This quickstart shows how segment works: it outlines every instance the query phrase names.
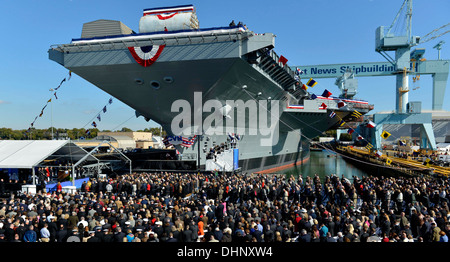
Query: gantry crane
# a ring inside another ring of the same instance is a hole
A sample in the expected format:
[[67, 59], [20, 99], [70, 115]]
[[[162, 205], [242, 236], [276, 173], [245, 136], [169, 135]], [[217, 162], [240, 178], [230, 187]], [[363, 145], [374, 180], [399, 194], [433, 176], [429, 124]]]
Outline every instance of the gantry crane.
[[[405, 0], [390, 27], [381, 26], [376, 29], [375, 50], [385, 58], [388, 62], [355, 63], [324, 65], [294, 66], [302, 70], [302, 79], [315, 78], [337, 78], [336, 83], [342, 92], [341, 96], [355, 95], [357, 91], [357, 82], [352, 76], [396, 76], [396, 106], [395, 113], [389, 114], [374, 114], [373, 121], [377, 124], [374, 130], [360, 130], [366, 134], [376, 149], [381, 148], [381, 135], [384, 124], [416, 124], [421, 126], [421, 148], [437, 149], [432, 126], [432, 113], [421, 113], [421, 102], [409, 102], [408, 96], [409, 88], [409, 75], [432, 74], [433, 80], [432, 110], [442, 110], [449, 71], [449, 60], [441, 60], [439, 55], [438, 60], [427, 60], [423, 58], [425, 49], [416, 49], [411, 52], [411, 48], [419, 44], [427, 42], [443, 35], [450, 31], [440, 32], [450, 24], [445, 25], [426, 34], [423, 38], [412, 35], [412, 0]], [[401, 12], [406, 9], [405, 24], [405, 30], [396, 35], [393, 30], [399, 19]], [[434, 46], [439, 52], [443, 43]], [[393, 59], [389, 54], [390, 50], [396, 52]], [[347, 81], [350, 85], [346, 86]]]

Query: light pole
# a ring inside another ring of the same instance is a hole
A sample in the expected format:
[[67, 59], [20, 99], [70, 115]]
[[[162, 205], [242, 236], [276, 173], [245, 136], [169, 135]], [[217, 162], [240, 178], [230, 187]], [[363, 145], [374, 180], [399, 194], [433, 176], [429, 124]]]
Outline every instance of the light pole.
[[[53, 126], [53, 105], [52, 107], [53, 103], [51, 99], [50, 101], [51, 105], [51, 137], [52, 141], [54, 139]], [[49, 91], [51, 92], [55, 91], [52, 87]]]

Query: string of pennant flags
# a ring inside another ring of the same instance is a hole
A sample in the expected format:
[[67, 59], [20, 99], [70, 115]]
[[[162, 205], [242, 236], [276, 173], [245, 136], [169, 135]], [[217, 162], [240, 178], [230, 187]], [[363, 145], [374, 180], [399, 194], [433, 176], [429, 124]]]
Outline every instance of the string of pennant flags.
[[53, 91], [54, 91], [52, 95], [47, 101], [43, 108], [42, 108], [40, 113], [36, 116], [25, 133], [27, 133], [31, 132], [31, 131], [34, 126], [37, 119], [43, 116], [45, 110], [49, 103], [51, 103], [54, 95], [55, 99], [58, 99], [57, 92], [64, 82], [69, 81], [71, 77], [71, 71], [69, 71], [68, 74], [60, 83], [55, 89], [49, 89]]
[[[386, 159], [386, 164], [388, 165], [381, 165], [376, 163], [368, 162], [337, 152], [333, 150], [333, 149], [321, 144], [318, 144], [319, 146], [328, 151], [332, 152], [345, 158], [351, 159], [355, 161], [363, 163], [369, 165], [376, 166], [393, 169], [398, 169], [401, 167], [396, 167], [395, 165], [391, 165], [392, 161], [391, 159], [387, 158]], [[392, 135], [386, 131], [384, 131], [381, 135], [382, 138], [387, 139], [387, 138]], [[309, 126], [314, 129], [316, 129], [311, 124], [307, 123], [306, 123], [295, 117], [296, 119], [304, 124]], [[244, 89], [245, 92], [256, 101], [258, 100], [254, 97], [254, 96]], [[307, 137], [303, 134], [300, 135], [305, 138], [307, 140], [311, 141], [313, 140]], [[295, 128], [291, 128], [289, 124], [284, 122], [280, 119], [281, 123], [282, 122], [293, 130]], [[353, 114], [361, 116], [361, 113], [360, 113], [355, 110], [356, 111], [351, 114]], [[423, 170], [420, 168], [409, 168], [409, 170]], [[330, 115], [332, 116], [337, 113], [331, 111]], [[318, 131], [324, 134], [324, 132], [317, 130]], [[381, 156], [380, 152], [378, 151], [379, 156]], [[375, 128], [375, 124], [370, 124], [374, 126]], [[362, 136], [359, 138], [364, 139]], [[268, 110], [267, 108], [264, 109]], [[428, 163], [427, 166], [429, 167]]]
[[[58, 95], [57, 94], [58, 90], [62, 87], [63, 83], [68, 81], [71, 79], [72, 73], [73, 72], [69, 71], [67, 76], [63, 79], [61, 81], [57, 87], [53, 89], [49, 89], [53, 92], [51, 97], [49, 98], [39, 114], [36, 116], [25, 133], [26, 134], [30, 132], [34, 126], [37, 120], [44, 115], [44, 112], [49, 103], [51, 103], [54, 95], [54, 99], [58, 99]], [[107, 106], [113, 103], [113, 99], [109, 97], [108, 103], [97, 113], [95, 117], [88, 122], [83, 128], [84, 128], [89, 124], [95, 128], [97, 127], [97, 122], [95, 121], [101, 122], [102, 118], [101, 113], [103, 113], [103, 114], [107, 112]], [[90, 129], [86, 129], [85, 132], [86, 135], [90, 135]]]
[[[86, 124], [82, 127], [84, 128], [90, 124], [93, 128], [97, 128], [98, 123], [94, 120], [96, 120], [99, 122], [101, 122], [102, 118], [101, 116], [102, 112], [104, 115], [107, 111], [107, 106], [111, 105], [113, 103], [113, 99], [111, 98], [110, 97], [107, 103], [96, 115], [93, 119], [92, 119]], [[91, 130], [88, 128], [89, 129], [85, 129], [85, 135], [89, 135], [91, 134]]]
[[[310, 88], [315, 86], [319, 83], [311, 77], [306, 83], [307, 84], [302, 84], [301, 88], [306, 91]], [[373, 151], [373, 145], [360, 134], [358, 132], [357, 137], [357, 141], [365, 141], [368, 143], [364, 146], [369, 152]], [[338, 116], [333, 110], [329, 115], [330, 118], [339, 117], [339, 127], [343, 127], [346, 123], [343, 119]], [[295, 71], [295, 79], [300, 82], [300, 75], [303, 74], [303, 71], [297, 67]], [[357, 118], [361, 117], [363, 115], [355, 109], [350, 116]], [[321, 96], [327, 98], [333, 94], [329, 90], [325, 89]], [[382, 139], [386, 139], [392, 135], [384, 130], [381, 135]], [[338, 108], [344, 107], [347, 105], [343, 100], [339, 100], [337, 104]], [[365, 125], [370, 128], [373, 128], [377, 125], [372, 121], [370, 121]], [[350, 127], [347, 129], [347, 133], [351, 135], [356, 131]], [[313, 93], [309, 96], [313, 101], [319, 97]], [[378, 150], [375, 152], [375, 156], [380, 157], [382, 156], [382, 152]], [[327, 105], [323, 102], [318, 109], [326, 109]], [[387, 165], [391, 165], [392, 160], [387, 157], [386, 162]], [[400, 145], [405, 145], [406, 143], [400, 140], [399, 141]]]

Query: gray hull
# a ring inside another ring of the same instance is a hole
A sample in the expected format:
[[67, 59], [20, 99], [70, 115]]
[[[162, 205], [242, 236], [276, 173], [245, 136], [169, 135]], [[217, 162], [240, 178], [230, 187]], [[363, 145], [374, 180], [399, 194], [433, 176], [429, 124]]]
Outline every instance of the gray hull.
[[[293, 71], [287, 66], [278, 63], [276, 54], [272, 51], [265, 53], [274, 47], [274, 38], [273, 34], [257, 35], [247, 30], [228, 36], [218, 33], [215, 39], [195, 42], [192, 38], [186, 42], [175, 34], [162, 39], [150, 35], [148, 39], [141, 40], [145, 36], [140, 35], [139, 41], [131, 41], [132, 37], [125, 41], [114, 38], [99, 43], [94, 39], [87, 44], [83, 42], [57, 46], [49, 50], [50, 58], [134, 109], [141, 115], [160, 124], [170, 134], [174, 134], [171, 126], [172, 120], [180, 113], [172, 109], [173, 103], [178, 100], [186, 100], [190, 105], [195, 105], [194, 94], [201, 93], [201, 101], [218, 100], [225, 106], [226, 101], [273, 100], [279, 101], [279, 138], [272, 146], [261, 146], [261, 135], [250, 135], [258, 132], [250, 127], [249, 122], [259, 117], [251, 112], [245, 115], [246, 128], [242, 138], [238, 143], [239, 153], [239, 165], [243, 171], [252, 172], [277, 171], [309, 159], [309, 140], [336, 126], [339, 118], [329, 118], [329, 112], [334, 111], [343, 119], [347, 118], [354, 109], [351, 102], [344, 108], [337, 108], [337, 100], [323, 100], [329, 105], [326, 110], [317, 109], [322, 101], [306, 100], [308, 93], [297, 87]], [[189, 148], [176, 146], [185, 159], [197, 159], [197, 155], [200, 150], [200, 164], [204, 166], [206, 158], [204, 150], [227, 141], [227, 133], [224, 129], [223, 135], [206, 135]], [[156, 62], [148, 67], [143, 67], [136, 62], [127, 47], [148, 45], [150, 40], [154, 44], [165, 44], [164, 49]], [[304, 109], [288, 109], [291, 104], [304, 104]], [[369, 112], [368, 108], [360, 108], [359, 112], [364, 113]], [[201, 118], [204, 120], [211, 114], [203, 113]], [[198, 113], [193, 106], [191, 116]], [[192, 135], [196, 133], [194, 124]]]

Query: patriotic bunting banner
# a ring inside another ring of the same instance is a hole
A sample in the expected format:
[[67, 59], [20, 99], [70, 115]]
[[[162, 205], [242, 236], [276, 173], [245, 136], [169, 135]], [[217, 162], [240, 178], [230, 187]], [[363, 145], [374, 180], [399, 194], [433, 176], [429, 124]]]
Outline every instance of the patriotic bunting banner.
[[134, 47], [128, 47], [129, 50], [131, 54], [137, 63], [139, 63], [141, 66], [146, 67], [151, 66], [158, 59], [162, 52], [165, 46], [166, 45], [150, 45], [152, 46]]
[[179, 13], [177, 12], [170, 14], [158, 14], [157, 16], [159, 20], [165, 20], [169, 19], [173, 17], [177, 14]]
[[195, 141], [196, 135], [194, 137], [188, 138], [184, 138], [183, 136], [182, 140], [182, 144], [181, 145], [185, 147], [189, 148], [193, 145]]
[[187, 138], [180, 136], [166, 136], [163, 140], [164, 145], [167, 147], [171, 145], [181, 145], [181, 146], [189, 148], [195, 143], [196, 135], [195, 136]]

